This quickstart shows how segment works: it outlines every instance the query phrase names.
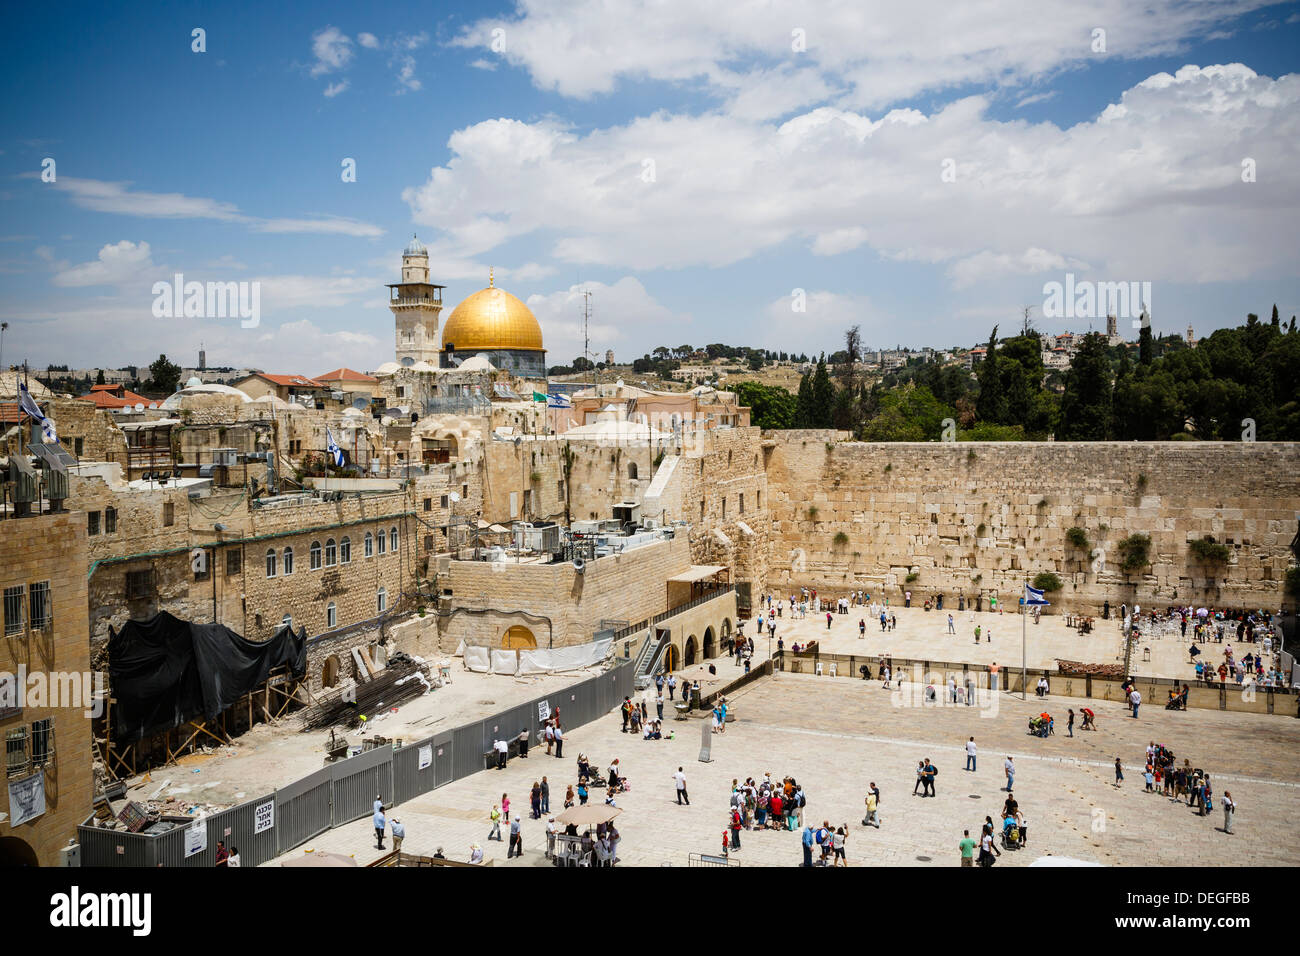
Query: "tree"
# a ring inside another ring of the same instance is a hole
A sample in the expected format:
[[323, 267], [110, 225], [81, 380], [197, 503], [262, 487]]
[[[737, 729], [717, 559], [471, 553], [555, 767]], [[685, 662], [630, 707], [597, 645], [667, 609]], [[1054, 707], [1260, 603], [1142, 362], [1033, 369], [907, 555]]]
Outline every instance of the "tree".
[[751, 371], [757, 371], [761, 370], [764, 364], [763, 356], [760, 352], [754, 351], [749, 354], [747, 363], [748, 367]]
[[1108, 437], [1112, 408], [1112, 394], [1111, 371], [1105, 337], [1095, 332], [1085, 336], [1075, 355], [1066, 378], [1065, 391], [1061, 401], [1060, 418], [1057, 435], [1061, 440], [1100, 441]]
[[998, 328], [995, 324], [990, 336], [985, 357], [976, 371], [979, 387], [976, 405], [977, 416], [982, 420], [992, 422], [1004, 422], [1006, 407], [1002, 390], [997, 351], [997, 334]]
[[98, 369], [95, 384], [98, 385], [102, 385], [106, 384], [105, 376], [103, 369]]
[[160, 354], [159, 358], [149, 366], [152, 390], [156, 392], [170, 393], [175, 391], [181, 375], [181, 368], [168, 360], [164, 354]]
[[813, 376], [812, 387], [812, 408], [813, 422], [811, 427], [820, 428], [828, 428], [832, 426], [834, 407], [834, 388], [831, 382], [825, 361], [823, 357], [818, 363]]
[[1139, 364], [1144, 367], [1149, 367], [1154, 359], [1154, 355], [1152, 333], [1149, 323], [1142, 325], [1139, 340]]
[[800, 386], [797, 394], [793, 425], [796, 429], [805, 429], [813, 427], [812, 387], [810, 374], [806, 373], [801, 376]]
[[594, 368], [594, 363], [588, 358], [584, 356], [578, 356], [572, 361], [571, 366], [577, 372], [587, 371]]
[[740, 405], [749, 407], [751, 411], [751, 424], [762, 429], [788, 429], [793, 426], [797, 402], [796, 397], [784, 388], [777, 386], [769, 386], [755, 381], [745, 381], [737, 384], [733, 390]]

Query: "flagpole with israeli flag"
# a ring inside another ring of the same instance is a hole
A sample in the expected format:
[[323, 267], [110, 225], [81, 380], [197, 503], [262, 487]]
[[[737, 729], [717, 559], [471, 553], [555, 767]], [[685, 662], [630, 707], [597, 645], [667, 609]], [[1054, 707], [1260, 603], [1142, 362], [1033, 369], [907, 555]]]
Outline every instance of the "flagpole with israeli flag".
[[1031, 586], [1026, 575], [1024, 595], [1021, 600], [1022, 622], [1022, 699], [1027, 699], [1027, 676], [1026, 655], [1027, 633], [1027, 618], [1031, 606], [1048, 606], [1049, 602], [1045, 601], [1045, 592]]
[[[335, 441], [327, 424], [326, 430], [327, 432], [327, 451], [333, 460], [336, 468], [342, 468], [344, 461], [343, 451]], [[325, 477], [327, 487], [328, 484], [328, 470]]]

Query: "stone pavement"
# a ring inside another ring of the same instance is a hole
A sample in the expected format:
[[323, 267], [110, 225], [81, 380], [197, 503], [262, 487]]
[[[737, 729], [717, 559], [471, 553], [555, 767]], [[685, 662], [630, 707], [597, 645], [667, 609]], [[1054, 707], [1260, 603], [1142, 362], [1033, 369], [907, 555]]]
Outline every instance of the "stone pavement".
[[[989, 706], [910, 706], [876, 682], [785, 674], [758, 681], [731, 697], [738, 718], [712, 740], [712, 763], [698, 763], [701, 720], [665, 721], [677, 739], [647, 742], [621, 733], [617, 712], [569, 734], [563, 761], [534, 748], [527, 760], [512, 760], [505, 770], [482, 772], [419, 797], [394, 810], [407, 827], [406, 850], [427, 855], [440, 845], [449, 858], [466, 859], [472, 842], [479, 842], [496, 865], [505, 865], [506, 843], [487, 842], [489, 807], [508, 791], [513, 811], [525, 814], [523, 836], [526, 852], [544, 847], [543, 821], [528, 820], [528, 788], [544, 773], [550, 778], [553, 811], [561, 810], [565, 786], [576, 780], [576, 756], [583, 751], [603, 768], [617, 755], [634, 788], [617, 798], [623, 865], [685, 866], [689, 854], [719, 852], [733, 778], [794, 775], [808, 794], [807, 820], [849, 825], [849, 865], [958, 865], [957, 843], [964, 827], [977, 834], [986, 814], [996, 816], [1005, 798], [1002, 758], [1010, 753], [1017, 764], [1015, 793], [1029, 820], [1029, 848], [1003, 852], [998, 866], [1021, 866], [1047, 853], [1115, 865], [1298, 865], [1300, 841], [1291, 813], [1300, 791], [1300, 722], [1240, 713], [1143, 709], [1135, 721], [1120, 704], [1093, 701], [1100, 730], [1066, 737], [1064, 713], [1079, 700], [1024, 701], [1002, 692]], [[1161, 795], [1144, 793], [1141, 772], [1149, 739], [1163, 744], [1212, 775], [1217, 809], [1205, 818]], [[798, 832], [744, 831], [736, 858], [744, 865], [796, 865], [801, 857]], [[362, 864], [379, 855], [368, 818], [322, 835], [311, 843], [317, 849], [354, 854]], [[916, 762], [927, 756], [939, 767], [936, 799], [911, 796]], [[880, 829], [861, 827], [864, 791], [873, 779], [882, 791]], [[1044, 708], [1057, 717], [1058, 734], [1044, 740], [1026, 734], [1026, 719]], [[1232, 837], [1223, 833], [1219, 799], [1226, 787], [1240, 804]], [[692, 806], [677, 807], [671, 773], [681, 764], [685, 769]], [[964, 742], [973, 734], [979, 748], [978, 772], [964, 772]], [[1113, 784], [1115, 756], [1123, 759], [1126, 780], [1118, 790]], [[537, 865], [532, 853], [508, 865]]]

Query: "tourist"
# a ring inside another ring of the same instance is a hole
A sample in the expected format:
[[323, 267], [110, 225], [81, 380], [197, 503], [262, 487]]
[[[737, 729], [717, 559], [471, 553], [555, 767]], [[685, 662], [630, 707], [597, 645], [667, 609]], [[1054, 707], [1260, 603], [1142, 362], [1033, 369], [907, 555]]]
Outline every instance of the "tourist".
[[979, 863], [981, 867], [991, 867], [995, 861], [995, 854], [1000, 857], [1000, 852], [997, 848], [993, 836], [993, 827], [991, 823], [986, 823], [981, 834]]
[[543, 776], [540, 783], [540, 808], [542, 813], [550, 813], [549, 797], [550, 787], [546, 776]]
[[1226, 835], [1233, 835], [1232, 826], [1236, 808], [1236, 803], [1231, 796], [1230, 792], [1225, 790], [1223, 797], [1224, 825], [1223, 829]]
[[519, 756], [526, 759], [528, 755], [529, 739], [529, 733], [527, 728], [522, 728], [518, 738], [519, 742]]
[[740, 832], [742, 825], [742, 817], [740, 811], [733, 806], [730, 817], [730, 827], [732, 840], [731, 845], [731, 850], [738, 850], [741, 848], [740, 839]]
[[518, 817], [510, 823], [510, 838], [508, 847], [507, 860], [514, 856], [522, 856], [521, 820]]
[[833, 616], [831, 611], [828, 610], [826, 613], [826, 618], [827, 628], [828, 632], [831, 628]]
[[557, 831], [557, 825], [553, 815], [548, 820], [545, 828], [546, 840], [546, 850], [544, 855], [548, 859], [552, 859], [554, 856]]
[[918, 789], [922, 789], [924, 785], [925, 769], [925, 760], [918, 761], [916, 772], [916, 779], [914, 786], [913, 795], [917, 795]]
[[974, 641], [977, 645], [980, 643], [981, 631], [981, 626], [977, 624], [974, 629]]
[[963, 831], [963, 839], [959, 842], [960, 864], [963, 867], [973, 867], [974, 849], [976, 845], [975, 841], [970, 838], [970, 832], [968, 829]]
[[579, 781], [577, 788], [577, 793], [579, 800], [579, 805], [585, 806], [588, 801], [589, 793], [585, 781]]
[[494, 748], [497, 752], [498, 760], [498, 769], [505, 769], [508, 757], [508, 743], [503, 739], [497, 739], [494, 744]]
[[504, 821], [508, 823], [510, 820], [510, 801], [507, 795], [503, 793], [501, 800], [501, 810]]
[[540, 783], [535, 781], [530, 791], [531, 819], [540, 819], [542, 811], [541, 808], [541, 794]]
[[1128, 700], [1132, 710], [1132, 716], [1135, 720], [1138, 716], [1138, 712], [1142, 699], [1140, 694], [1134, 685], [1128, 696]]
[[491, 840], [495, 839], [501, 842], [502, 838], [500, 829], [501, 817], [501, 812], [498, 805], [494, 804], [490, 814], [491, 828], [487, 839]]
[[966, 754], [966, 771], [975, 772], [977, 767], [977, 749], [974, 736], [971, 736], [965, 746]]
[[1075, 714], [1072, 708], [1068, 709], [1067, 734], [1069, 737], [1073, 737], [1073, 728], [1075, 720]]
[[815, 837], [813, 829], [810, 825], [804, 827], [802, 832], [801, 841], [803, 852], [803, 859], [802, 866], [809, 867], [813, 866], [812, 851]]
[[927, 756], [924, 763], [923, 778], [924, 789], [922, 795], [923, 797], [927, 795], [934, 797], [937, 795], [935, 789], [935, 779], [937, 776], [937, 769]]
[[690, 802], [687, 792], [686, 780], [682, 766], [679, 766], [678, 771], [673, 776], [675, 782], [678, 805], [685, 805], [689, 806]]
[[834, 857], [833, 865], [837, 867], [843, 866], [847, 866], [846, 857], [846, 849], [847, 825], [843, 825], [836, 829], [832, 837], [832, 846]]
[[866, 810], [863, 822], [863, 826], [872, 826], [879, 828], [880, 824], [878, 818], [878, 793], [875, 789], [873, 783], [864, 800]]
[[404, 826], [398, 818], [394, 817], [391, 824], [391, 834], [393, 842], [393, 850], [400, 853], [401, 847], [405, 834]]
[[562, 729], [558, 717], [556, 717], [554, 723], [555, 756], [558, 758], [562, 757], [563, 735]]
[[989, 689], [996, 692], [999, 688], [999, 668], [995, 660], [989, 667], [988, 671], [989, 675]]
[[484, 856], [483, 851], [480, 845], [476, 843], [471, 846], [471, 853], [468, 862], [472, 864], [482, 864]]
[[664, 700], [661, 691], [656, 693], [655, 705], [658, 719], [662, 720], [663, 716]]
[[552, 755], [554, 742], [554, 729], [551, 723], [548, 721], [545, 726], [543, 731], [543, 735], [546, 746], [546, 755]]
[[[377, 849], [384, 849], [383, 839], [386, 827], [386, 820], [382, 809], [375, 811], [373, 818], [373, 825], [376, 833]], [[219, 843], [219, 850], [224, 849], [224, 845]]]
[[[227, 868], [235, 868], [243, 866], [237, 847], [232, 847], [226, 863]], [[395, 849], [399, 849], [400, 847], [396, 838], [396, 828], [397, 822], [395, 819], [394, 824]], [[1228, 832], [1231, 832], [1229, 828]]]
[[568, 785], [564, 801], [564, 809], [568, 809], [574, 805], [575, 799], [574, 787], [572, 785]]
[[1015, 769], [1013, 758], [1008, 754], [1004, 761], [1004, 771], [1006, 778], [1006, 785], [1004, 790], [1009, 793], [1014, 789]]
[[951, 635], [955, 635], [955, 627], [953, 615], [949, 613], [948, 618], [948, 633]]
[[[229, 853], [223, 841], [218, 841], [215, 853], [215, 867], [228, 867]], [[382, 849], [382, 824], [376, 824], [379, 833], [378, 840]], [[381, 819], [382, 813], [377, 810], [376, 812]]]
[[1145, 769], [1144, 773], [1145, 783], [1145, 791], [1151, 793], [1155, 792], [1154, 786], [1155, 778], [1152, 765], [1148, 764]]
[[667, 678], [666, 683], [668, 690], [668, 696], [670, 701], [674, 699], [674, 692], [677, 685], [677, 681], [674, 675], [670, 673]]

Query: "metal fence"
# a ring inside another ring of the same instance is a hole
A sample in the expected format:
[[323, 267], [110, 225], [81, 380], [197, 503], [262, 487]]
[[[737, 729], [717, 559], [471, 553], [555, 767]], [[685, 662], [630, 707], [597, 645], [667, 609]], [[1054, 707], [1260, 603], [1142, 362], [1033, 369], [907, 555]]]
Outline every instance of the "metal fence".
[[243, 865], [258, 866], [330, 829], [371, 814], [375, 795], [380, 793], [386, 805], [398, 804], [485, 769], [485, 757], [497, 737], [517, 737], [525, 729], [535, 743], [541, 722], [539, 704], [552, 715], [558, 711], [565, 728], [577, 728], [608, 714], [633, 688], [634, 668], [631, 661], [621, 661], [609, 671], [510, 708], [498, 714], [395, 748], [381, 747], [326, 766], [271, 793], [208, 816], [192, 824], [179, 822], [164, 830], [156, 824], [146, 833], [95, 828], [93, 817], [78, 827], [83, 867], [213, 867], [218, 840], [239, 849]]

